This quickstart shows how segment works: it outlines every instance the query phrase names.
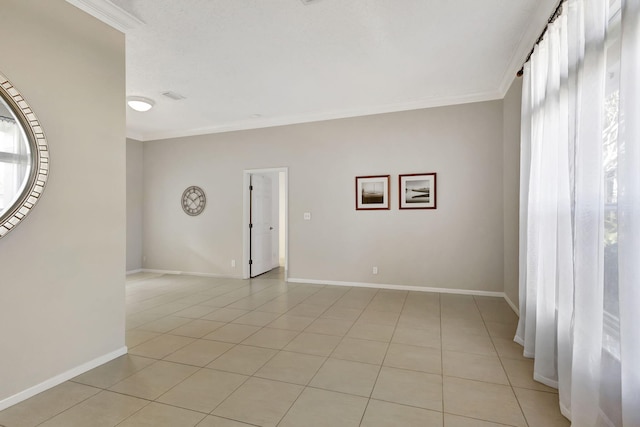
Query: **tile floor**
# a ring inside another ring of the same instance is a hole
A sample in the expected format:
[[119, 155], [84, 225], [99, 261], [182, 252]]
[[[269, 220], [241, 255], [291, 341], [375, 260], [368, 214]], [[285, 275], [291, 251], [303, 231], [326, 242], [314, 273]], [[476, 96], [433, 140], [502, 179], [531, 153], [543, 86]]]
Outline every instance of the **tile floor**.
[[569, 422], [559, 414], [556, 391], [532, 380], [533, 361], [521, 357], [522, 349], [512, 341], [517, 318], [505, 302], [497, 298], [284, 283], [280, 270], [250, 281], [141, 273], [127, 278], [127, 344], [130, 353], [1, 412], [0, 425], [8, 427], [53, 426], [70, 427], [131, 426], [176, 427], [187, 426], [210, 427], [275, 426], [286, 427], [340, 426], [541, 427], [569, 426]]

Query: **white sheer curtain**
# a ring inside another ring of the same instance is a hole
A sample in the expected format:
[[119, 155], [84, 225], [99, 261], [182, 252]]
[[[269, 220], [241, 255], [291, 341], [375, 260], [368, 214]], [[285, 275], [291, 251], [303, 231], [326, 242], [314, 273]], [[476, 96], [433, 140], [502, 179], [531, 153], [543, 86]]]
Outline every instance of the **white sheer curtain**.
[[523, 87], [522, 123], [520, 245], [520, 320], [515, 340], [524, 346], [524, 356], [535, 358], [534, 379], [559, 389], [560, 410], [577, 426], [640, 426], [640, 123], [640, 22], [640, 0], [569, 0], [564, 3], [562, 14], [550, 27], [525, 68]]

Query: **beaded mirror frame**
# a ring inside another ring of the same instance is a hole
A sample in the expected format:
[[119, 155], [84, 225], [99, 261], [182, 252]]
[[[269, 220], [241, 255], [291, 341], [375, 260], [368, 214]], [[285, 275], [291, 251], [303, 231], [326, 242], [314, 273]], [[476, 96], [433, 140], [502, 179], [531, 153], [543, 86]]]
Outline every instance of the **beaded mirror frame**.
[[0, 96], [4, 101], [19, 124], [29, 146], [30, 168], [28, 176], [20, 194], [14, 200], [12, 204], [0, 214], [0, 238], [4, 237], [20, 223], [31, 211], [42, 196], [49, 174], [49, 147], [43, 130], [34, 112], [21, 94], [4, 75], [0, 72]]

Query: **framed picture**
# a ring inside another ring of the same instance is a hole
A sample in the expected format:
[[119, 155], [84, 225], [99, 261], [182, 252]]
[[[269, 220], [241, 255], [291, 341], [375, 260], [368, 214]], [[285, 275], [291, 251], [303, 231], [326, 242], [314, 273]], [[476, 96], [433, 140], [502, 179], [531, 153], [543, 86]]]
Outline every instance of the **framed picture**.
[[390, 209], [389, 191], [390, 185], [390, 175], [383, 175], [381, 176], [362, 176], [356, 177], [356, 210], [386, 210]]
[[424, 173], [422, 174], [413, 174], [399, 175], [399, 209], [436, 209], [436, 173]]

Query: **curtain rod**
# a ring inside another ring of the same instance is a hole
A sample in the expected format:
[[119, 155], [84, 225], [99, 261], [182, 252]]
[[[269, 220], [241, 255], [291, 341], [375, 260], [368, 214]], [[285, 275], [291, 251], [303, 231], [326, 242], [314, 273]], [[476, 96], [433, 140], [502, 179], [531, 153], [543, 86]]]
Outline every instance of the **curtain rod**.
[[541, 42], [547, 30], [549, 25], [553, 23], [561, 14], [563, 9], [563, 5], [566, 0], [560, 0], [556, 8], [552, 14], [549, 18], [542, 32], [534, 44], [534, 45], [526, 58], [522, 67], [517, 73], [517, 76], [520, 77], [523, 75], [524, 68], [524, 64], [526, 64], [530, 59], [534, 51], [536, 46]]

